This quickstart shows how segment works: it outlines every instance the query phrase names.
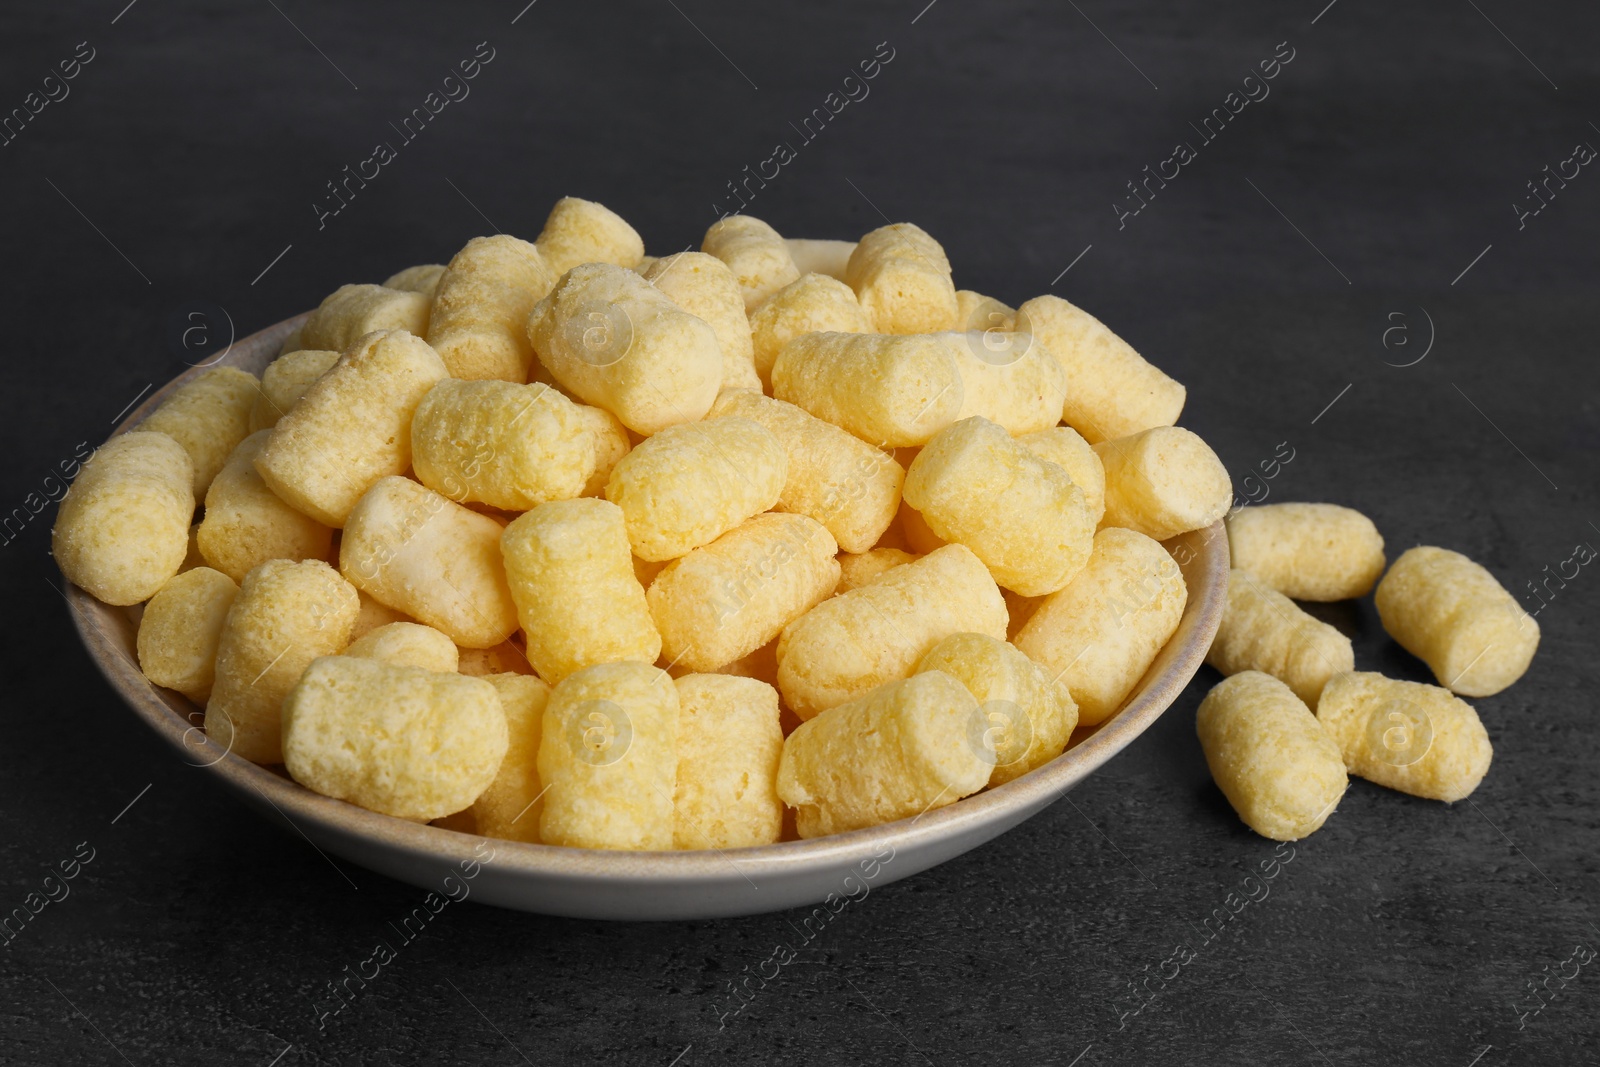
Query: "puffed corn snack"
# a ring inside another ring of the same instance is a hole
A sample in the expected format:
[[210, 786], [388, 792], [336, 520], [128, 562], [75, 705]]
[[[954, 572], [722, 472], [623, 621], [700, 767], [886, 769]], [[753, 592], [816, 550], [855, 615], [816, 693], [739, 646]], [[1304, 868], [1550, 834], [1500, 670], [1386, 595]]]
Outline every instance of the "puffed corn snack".
[[[649, 256], [639, 232], [603, 204], [564, 197], [536, 237], [478, 236], [447, 257], [327, 294], [258, 377], [228, 366], [190, 373], [136, 428], [101, 447], [63, 500], [53, 544], [65, 577], [112, 606], [141, 606], [136, 651], [145, 677], [203, 706], [209, 739], [248, 761], [282, 766], [302, 787], [386, 815], [514, 841], [608, 850], [735, 849], [913, 819], [1039, 770], [1123, 708], [1178, 627], [1189, 600], [1177, 537], [1217, 524], [1234, 496], [1226, 468], [1199, 436], [1176, 426], [1186, 392], [1089, 313], [1050, 295], [1013, 306], [956, 284], [944, 246], [917, 225], [893, 222], [852, 241], [793, 239], [746, 214], [718, 219], [695, 251]], [[1382, 543], [1346, 517], [1327, 538], [1349, 546], [1339, 561], [1303, 563], [1335, 515], [1232, 516], [1228, 536], [1259, 566], [1261, 594], [1230, 608], [1231, 629], [1213, 659], [1249, 676], [1206, 705], [1202, 738], [1229, 795], [1259, 830], [1288, 838], [1312, 830], [1350, 772], [1428, 795], [1460, 794], [1477, 766], [1425, 762], [1407, 778], [1374, 765], [1365, 734], [1336, 740], [1308, 710], [1332, 675], [1319, 715], [1341, 723], [1377, 698], [1353, 688], [1348, 642], [1309, 618], [1282, 629], [1293, 596], [1348, 595], [1382, 568]], [[1468, 638], [1442, 636], [1425, 573], [1386, 614], [1419, 650], [1452, 665]], [[1460, 707], [1414, 695], [1448, 736], [1475, 739]], [[1270, 760], [1286, 754], [1316, 774], [1299, 787], [1271, 775]], [[1467, 683], [1488, 686], [1511, 669], [1494, 656]]]

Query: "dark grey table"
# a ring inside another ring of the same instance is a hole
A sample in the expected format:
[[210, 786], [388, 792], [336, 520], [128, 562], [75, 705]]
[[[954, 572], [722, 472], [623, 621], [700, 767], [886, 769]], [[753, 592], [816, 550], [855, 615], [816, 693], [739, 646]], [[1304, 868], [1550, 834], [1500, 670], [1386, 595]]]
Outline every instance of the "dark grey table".
[[[1522, 596], [1584, 543], [1600, 545], [1595, 288], [1600, 278], [1600, 179], [1574, 146], [1599, 144], [1593, 4], [1485, 0], [1185, 3], [802, 3], [769, 9], [707, 0], [463, 4], [113, 1], [11, 7], [0, 32], [0, 110], [12, 115], [0, 156], [5, 419], [0, 424], [6, 736], [0, 748], [0, 912], [21, 905], [61, 861], [93, 859], [0, 953], [0, 1062], [21, 1064], [700, 1063], [1410, 1064], [1449, 1067], [1596, 1062], [1600, 933], [1595, 717], [1600, 574], [1585, 566], [1542, 608], [1543, 647], [1524, 681], [1477, 706], [1497, 747], [1492, 772], [1471, 800], [1448, 808], [1357, 782], [1321, 833], [1283, 850], [1245, 830], [1210, 782], [1192, 728], [1208, 670], [1140, 743], [1041, 816], [977, 852], [855, 902], [806, 942], [793, 915], [640, 926], [549, 919], [470, 905], [451, 907], [320, 1028], [317, 1004], [420, 899], [420, 891], [354, 868], [346, 880], [289, 828], [252, 815], [167, 751], [122, 708], [75, 642], [48, 553], [50, 475], [150, 388], [225, 341], [307, 308], [339, 284], [447, 257], [470, 236], [501, 229], [532, 237], [553, 199], [570, 192], [614, 206], [662, 253], [693, 245], [739, 185], [753, 212], [792, 236], [845, 237], [908, 218], [942, 239], [963, 285], [1016, 301], [1050, 290], [1088, 307], [1191, 389], [1186, 418], [1257, 497], [1344, 502], [1374, 517], [1394, 553], [1422, 541], [1466, 551]], [[1384, 637], [1369, 600], [1324, 613], [1354, 636], [1360, 666], [1422, 681], [1425, 671]], [[383, 141], [395, 157], [336, 201], [328, 191]], [[766, 961], [780, 941], [799, 951], [775, 976]], [[760, 990], [737, 1015], [731, 982]], [[1285, 441], [1294, 458], [1260, 477]], [[444, 81], [477, 55], [470, 82]]]

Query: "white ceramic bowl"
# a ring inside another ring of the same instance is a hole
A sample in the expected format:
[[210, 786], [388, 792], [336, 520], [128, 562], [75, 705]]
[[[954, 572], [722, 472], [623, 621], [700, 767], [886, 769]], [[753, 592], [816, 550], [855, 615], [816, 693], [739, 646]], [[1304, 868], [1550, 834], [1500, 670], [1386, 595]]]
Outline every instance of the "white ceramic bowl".
[[[211, 743], [200, 728], [201, 710], [175, 692], [151, 686], [137, 669], [135, 610], [106, 606], [73, 585], [67, 596], [75, 624], [92, 659], [131, 708], [184, 757], [269, 817], [280, 816], [322, 852], [427, 889], [461, 894], [462, 871], [475, 872], [469, 887], [471, 898], [509, 908], [574, 917], [637, 920], [712, 918], [766, 912], [822, 902], [829, 894], [849, 896], [917, 873], [987, 842], [1041, 810], [1130, 744], [1170, 706], [1200, 666], [1220, 622], [1230, 565], [1222, 523], [1167, 543], [1184, 564], [1189, 597], [1182, 623], [1119, 713], [1052, 762], [1016, 780], [914, 818], [819, 839], [724, 851], [636, 852], [588, 850], [491, 840], [397, 819], [312, 793], [276, 769], [255, 766]], [[258, 374], [276, 356], [282, 340], [305, 319], [300, 315], [237, 342], [211, 365], [228, 364]], [[197, 366], [156, 392], [116, 430], [131, 430], [176, 388], [205, 369]]]

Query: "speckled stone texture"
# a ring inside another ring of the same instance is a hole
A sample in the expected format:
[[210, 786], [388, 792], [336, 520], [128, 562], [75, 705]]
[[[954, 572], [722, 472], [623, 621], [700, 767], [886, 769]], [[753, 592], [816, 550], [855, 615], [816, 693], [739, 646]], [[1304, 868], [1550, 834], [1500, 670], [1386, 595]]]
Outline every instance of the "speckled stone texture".
[[[336, 287], [451, 257], [470, 237], [503, 230], [532, 240], [557, 198], [577, 194], [618, 210], [658, 256], [694, 246], [739, 187], [752, 212], [792, 237], [850, 237], [899, 219], [923, 226], [948, 251], [958, 284], [1015, 305], [1050, 290], [1084, 306], [1189, 389], [1183, 422], [1218, 450], [1242, 499], [1337, 501], [1371, 515], [1392, 549], [1443, 543], [1483, 563], [1532, 610], [1527, 582], [1573, 571], [1574, 546], [1600, 543], [1600, 371], [1596, 367], [1600, 178], [1591, 166], [1531, 193], [1595, 132], [1597, 9], [1571, 0], [1471, 4], [1249, 3], [907, 3], [477, 3], [215, 3], [20, 6], [0, 36], [0, 107], [7, 116], [76, 52], [95, 57], [0, 150], [0, 291], [10, 356], [0, 364], [4, 745], [0, 750], [0, 911], [41, 906], [0, 955], [0, 1064], [769, 1064], [1410, 1064], [1449, 1067], [1589, 1063], [1600, 1036], [1600, 883], [1596, 719], [1600, 569], [1549, 582], [1533, 669], [1507, 692], [1474, 701], [1497, 752], [1471, 801], [1448, 807], [1354, 781], [1338, 812], [1308, 841], [1276, 848], [1242, 826], [1209, 780], [1193, 725], [1211, 670], [1131, 749], [1042, 815], [964, 858], [817, 913], [644, 926], [539, 918], [425, 893], [317, 854], [290, 825], [249, 812], [163, 745], [119, 705], [76, 642], [47, 549], [61, 469], [139, 395], [239, 335], [313, 307]], [[1383, 636], [1370, 600], [1310, 608], [1354, 637], [1357, 667], [1430, 682], [1427, 669]], [[1279, 51], [1294, 56], [1209, 143], [1195, 128]], [[429, 92], [458, 97], [419, 124]], [[480, 64], [471, 82], [444, 81], [463, 59]], [[1196, 153], [1172, 178], [1178, 141]]]

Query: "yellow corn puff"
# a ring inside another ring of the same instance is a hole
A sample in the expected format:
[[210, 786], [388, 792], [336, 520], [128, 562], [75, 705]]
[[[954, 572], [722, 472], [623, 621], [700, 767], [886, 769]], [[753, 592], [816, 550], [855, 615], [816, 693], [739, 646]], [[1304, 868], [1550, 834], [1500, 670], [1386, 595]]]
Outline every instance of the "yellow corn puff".
[[570, 675], [553, 688], [545, 712], [536, 768], [546, 791], [540, 823], [540, 838], [547, 844], [630, 850], [664, 850], [674, 848], [675, 830], [674, 797], [677, 777], [679, 700], [676, 687], [666, 672], [640, 662], [598, 663]]
[[882, 334], [912, 334], [951, 330], [958, 326], [958, 305], [949, 262], [940, 244], [915, 224], [897, 223], [875, 229], [862, 237], [848, 260], [844, 280], [851, 286], [872, 321], [875, 332]]
[[1494, 695], [1511, 685], [1526, 672], [1541, 637], [1537, 623], [1487, 569], [1459, 553], [1433, 546], [1417, 546], [1402, 553], [1378, 585], [1374, 601], [1384, 628], [1398, 643], [1427, 664], [1441, 685], [1453, 692], [1474, 697]]
[[823, 524], [846, 551], [863, 552], [874, 545], [894, 519], [904, 478], [904, 469], [883, 451], [789, 403], [742, 390], [723, 393], [712, 408], [712, 417], [735, 416], [761, 424], [778, 439], [788, 459], [787, 476], [776, 504], [780, 510], [805, 515]]
[[991, 330], [940, 333], [955, 357], [962, 383], [963, 402], [957, 419], [980, 416], [1000, 425], [1010, 434], [1019, 435], [1044, 431], [1058, 424], [1067, 386], [1065, 373], [1060, 364], [1027, 333]]
[[349, 284], [341, 287], [322, 301], [318, 309], [311, 314], [301, 328], [300, 348], [330, 350], [343, 353], [364, 336], [375, 331], [405, 331], [420, 337], [425, 335], [429, 325], [430, 299], [422, 293], [369, 284]]
[[517, 627], [517, 615], [500, 553], [501, 524], [494, 519], [469, 510], [406, 478], [388, 477], [377, 481], [352, 511], [340, 544], [340, 570], [353, 585], [415, 620], [441, 630], [458, 646], [488, 648], [503, 642]]
[[787, 454], [778, 439], [758, 422], [730, 415], [667, 428], [634, 448], [615, 466], [606, 488], [605, 497], [622, 509], [633, 554], [647, 562], [674, 559], [712, 541], [754, 515], [771, 509], [778, 501], [788, 473]]
[[937, 336], [892, 336], [880, 334], [814, 333], [795, 337], [779, 354], [772, 370], [773, 395], [880, 447], [921, 446], [956, 419], [965, 400], [959, 363], [945, 340]]
[[504, 381], [469, 381], [446, 379], [436, 384], [418, 405], [410, 429], [413, 466], [418, 479], [428, 487], [459, 503], [480, 502], [513, 511], [525, 511], [551, 500], [582, 496], [602, 460], [628, 445], [623, 427], [606, 412], [574, 403], [552, 387], [539, 383], [520, 385]]
[[1261, 672], [1247, 671], [1226, 679], [1207, 694], [1197, 711], [1197, 733], [1214, 780], [1243, 822], [1262, 836], [1281, 841], [1299, 840], [1321, 827], [1349, 786], [1344, 763], [1336, 740], [1283, 682]]
[[826, 600], [786, 626], [778, 640], [779, 687], [786, 703], [802, 720], [861, 696], [881, 685], [910, 676], [921, 657], [940, 641], [954, 633], [976, 632], [1004, 640], [1007, 618], [1005, 604], [986, 567], [968, 548], [951, 544], [916, 561], [888, 571], [869, 584]]
[[1384, 542], [1371, 520], [1356, 510], [1330, 504], [1288, 503], [1244, 507], [1228, 514], [1226, 524], [1232, 560], [1236, 567], [1247, 570], [1269, 587], [1297, 600], [1330, 601], [1359, 598], [1371, 591], [1385, 567]]
[[271, 431], [257, 431], [239, 444], [206, 493], [204, 514], [197, 535], [198, 546], [207, 563], [237, 581], [258, 564], [268, 559], [329, 559], [331, 547], [332, 529], [286, 505], [267, 485], [254, 466], [255, 460], [265, 445]]
[[250, 407], [249, 428], [251, 433], [274, 427], [279, 419], [293, 407], [308, 388], [338, 361], [340, 353], [332, 350], [294, 350], [282, 354], [263, 371], [259, 389]]
[[579, 399], [609, 411], [630, 429], [645, 436], [675, 424], [700, 420], [709, 409], [723, 381], [723, 357], [715, 332], [709, 324], [685, 311], [634, 271], [601, 263], [585, 263], [567, 272], [548, 295], [535, 307], [528, 321], [529, 337], [540, 362], [553, 380]]
[[542, 678], [554, 684], [583, 667], [618, 660], [654, 661], [660, 653], [661, 640], [646, 602], [644, 590], [634, 575], [622, 509], [606, 501], [584, 498], [542, 504], [509, 524], [501, 540], [508, 579], [527, 641], [527, 659]]
[[330, 656], [343, 649], [360, 609], [356, 590], [324, 561], [268, 560], [246, 574], [218, 639], [213, 690], [206, 707], [205, 730], [210, 739], [234, 754], [258, 764], [283, 763], [281, 704], [309, 664], [319, 656]]
[[617, 464], [632, 449], [629, 432], [614, 415], [604, 409], [588, 405], [578, 405], [578, 414], [588, 423], [595, 442], [595, 467], [586, 484], [582, 495], [594, 497], [603, 496], [611, 474]]
[[381, 478], [404, 473], [411, 465], [410, 422], [417, 405], [436, 382], [448, 376], [434, 349], [410, 333], [396, 331], [367, 334], [309, 387], [298, 403], [278, 421], [255, 463], [268, 486], [288, 505], [328, 526], [341, 527], [361, 496]]
[[425, 339], [437, 352], [453, 379], [500, 379], [520, 384], [527, 381], [534, 357], [525, 328], [534, 305], [548, 293], [557, 278], [534, 245], [505, 234], [474, 238], [454, 256], [438, 283]]
[[871, 321], [850, 287], [832, 277], [817, 273], [807, 273], [766, 298], [750, 312], [748, 319], [751, 335], [754, 366], [764, 388], [770, 389], [772, 367], [783, 347], [796, 337], [815, 332], [872, 333]]
[[1093, 446], [1103, 465], [1105, 478], [1105, 512], [1101, 525], [1132, 529], [1158, 540], [1166, 540], [1186, 531], [1205, 528], [1225, 516], [1232, 502], [1232, 485], [1227, 471], [1211, 448], [1197, 435], [1182, 427], [1157, 427], [1126, 437], [1102, 442]]
[[764, 300], [799, 277], [799, 272], [783, 239], [770, 225], [756, 218], [733, 214], [721, 219], [709, 228], [703, 239], [701, 251], [722, 260], [729, 267], [740, 287], [747, 312], [752, 310]]
[[795, 809], [799, 836], [811, 838], [918, 816], [983, 788], [993, 770], [981, 744], [972, 744], [974, 725], [983, 722], [977, 702], [960, 681], [941, 671], [932, 670], [879, 687], [806, 721], [786, 739], [779, 766], [777, 791], [784, 803]]
[[1288, 685], [1302, 702], [1316, 711], [1320, 694], [1329, 677], [1355, 669], [1352, 642], [1332, 626], [1313, 618], [1282, 594], [1264, 585], [1252, 573], [1236, 568], [1230, 572], [1225, 613], [1206, 660], [1226, 676], [1252, 669], [1269, 674]]
[[684, 252], [659, 259], [643, 272], [643, 277], [685, 311], [704, 320], [715, 332], [723, 357], [722, 390], [760, 390], [763, 386], [754, 366], [751, 330], [739, 284], [728, 266], [714, 256], [697, 252]]
[[1338, 744], [1349, 772], [1383, 786], [1424, 798], [1454, 802], [1469, 796], [1487, 774], [1493, 755], [1491, 742], [1475, 709], [1441, 687], [1390, 679], [1373, 672], [1350, 672], [1335, 676], [1326, 686], [1316, 715]]
[[1186, 388], [1144, 360], [1133, 348], [1091, 315], [1059, 297], [1044, 295], [1025, 302], [1018, 310], [1018, 320], [1025, 320], [1033, 337], [1061, 363], [1067, 374], [1067, 389], [1061, 420], [1080, 432], [1091, 444], [1126, 436], [1154, 427], [1174, 425], [1186, 399]]
[[679, 696], [678, 757], [674, 803], [674, 844], [677, 849], [740, 848], [778, 842], [782, 824], [783, 806], [776, 793], [776, 776], [785, 738], [780, 728], [778, 694], [772, 686], [754, 679], [723, 674], [689, 674], [674, 681]]
[[396, 817], [422, 822], [466, 809], [492, 782], [508, 746], [506, 719], [495, 686], [483, 680], [350, 656], [324, 656], [313, 661], [283, 701], [283, 759], [292, 778], [315, 792]]
[[1119, 709], [1177, 628], [1187, 602], [1187, 589], [1178, 565], [1159, 543], [1134, 531], [1112, 527], [1098, 531], [1088, 563], [1067, 586], [1045, 598], [1015, 637], [1015, 645], [1066, 687], [1079, 708], [1079, 725], [1090, 726], [1103, 722]]
[[608, 263], [624, 268], [634, 268], [644, 258], [644, 245], [641, 237], [625, 220], [600, 203], [565, 196], [554, 205], [535, 243], [554, 275], [558, 277], [580, 264], [593, 263]]
[[137, 431], [114, 437], [91, 455], [62, 499], [52, 533], [52, 553], [65, 578], [105, 603], [119, 607], [139, 603], [153, 596], [180, 569], [188, 550], [188, 533], [195, 506], [191, 458], [181, 445], [165, 433]]
[[193, 492], [196, 499], [203, 499], [206, 490], [233, 450], [249, 433], [250, 411], [261, 389], [255, 376], [237, 368], [224, 366], [209, 369], [178, 389], [138, 426], [141, 431], [165, 433], [179, 443], [189, 455], [193, 468]]
[[1019, 436], [1018, 442], [1041, 457], [1063, 468], [1082, 492], [1091, 521], [1098, 526], [1105, 512], [1105, 491], [1106, 483], [1104, 467], [1097, 453], [1077, 431], [1067, 426], [1056, 427]]
[[993, 767], [987, 784], [1001, 785], [1051, 761], [1064, 750], [1078, 719], [1077, 707], [1064, 687], [1055, 684], [1036, 663], [1008, 643], [983, 634], [959, 633], [946, 638], [920, 659], [915, 672], [942, 671], [963, 684], [980, 705], [974, 728], [979, 736], [967, 739], [980, 747], [980, 755]]
[[756, 516], [707, 544], [670, 563], [649, 586], [646, 597], [668, 661], [698, 671], [710, 671], [749, 654], [777, 637], [783, 627], [832, 594], [838, 581], [837, 545], [826, 529], [805, 516], [775, 513]]
[[212, 689], [217, 648], [223, 624], [239, 590], [237, 585], [229, 576], [207, 567], [199, 567], [171, 578], [144, 607], [135, 643], [140, 670], [151, 683], [175, 689], [199, 705], [205, 703]]
[[922, 449], [906, 474], [904, 502], [918, 511], [936, 537], [967, 546], [985, 563], [997, 584], [1028, 596], [1044, 595], [1064, 587], [1088, 560], [1095, 531], [1081, 493], [1063, 469], [1043, 459], [1010, 437], [1002, 427], [978, 416], [959, 421], [937, 435]]

